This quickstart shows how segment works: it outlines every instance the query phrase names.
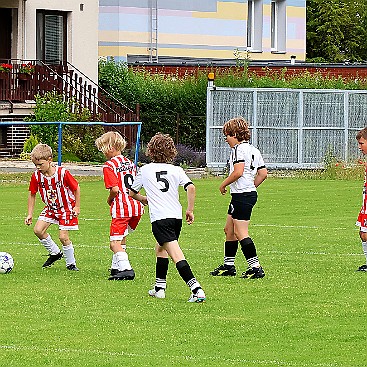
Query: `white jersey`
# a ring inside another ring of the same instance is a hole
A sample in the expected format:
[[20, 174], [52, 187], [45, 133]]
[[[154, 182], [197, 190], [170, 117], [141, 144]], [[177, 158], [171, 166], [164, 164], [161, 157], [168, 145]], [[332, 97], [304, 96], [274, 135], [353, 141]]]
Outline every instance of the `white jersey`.
[[181, 185], [186, 189], [187, 186], [192, 183], [190, 179], [181, 167], [165, 163], [150, 163], [141, 167], [137, 174], [131, 187], [131, 190], [138, 193], [142, 187], [144, 187], [148, 202], [150, 218], [151, 222], [169, 218], [182, 219], [182, 207], [179, 201], [179, 193], [178, 189]]
[[258, 169], [265, 168], [264, 161], [259, 150], [252, 145], [248, 142], [242, 142], [232, 147], [229, 161], [230, 169], [230, 173], [232, 173], [234, 169], [234, 164], [239, 163], [244, 163], [244, 170], [242, 176], [230, 185], [230, 193], [240, 193], [247, 192], [256, 191], [256, 188], [254, 184], [254, 180]]

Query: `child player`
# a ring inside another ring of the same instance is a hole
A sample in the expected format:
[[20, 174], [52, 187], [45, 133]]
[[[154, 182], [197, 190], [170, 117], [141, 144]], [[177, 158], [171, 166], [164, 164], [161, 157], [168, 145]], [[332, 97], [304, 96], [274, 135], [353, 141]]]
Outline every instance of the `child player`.
[[242, 252], [246, 259], [248, 264], [248, 270], [242, 273], [242, 278], [263, 278], [265, 274], [259, 262], [255, 246], [253, 241], [249, 236], [248, 229], [252, 210], [257, 200], [257, 193], [256, 188], [267, 178], [267, 170], [259, 150], [249, 143], [250, 135], [249, 124], [241, 117], [237, 117], [226, 122], [223, 127], [223, 133], [231, 150], [229, 162], [230, 169], [229, 176], [221, 183], [219, 190], [223, 196], [227, 191], [227, 186], [230, 186], [231, 201], [229, 206], [227, 218], [224, 230], [226, 238], [224, 246], [224, 264], [213, 270], [210, 275], [217, 276], [236, 276], [236, 269], [234, 263], [236, 254], [238, 249], [238, 242], [240, 243]]
[[111, 269], [110, 280], [134, 280], [135, 273], [130, 264], [126, 250], [126, 237], [128, 233], [134, 231], [138, 224], [143, 213], [143, 205], [129, 196], [128, 191], [133, 181], [136, 174], [136, 168], [134, 163], [121, 154], [126, 146], [126, 140], [117, 132], [110, 131], [98, 138], [95, 143], [97, 147], [105, 156], [108, 159], [103, 166], [103, 172], [105, 187], [110, 191], [106, 202], [110, 207], [110, 212], [112, 219], [110, 227], [110, 248], [113, 252]]
[[[364, 254], [366, 258], [366, 263], [360, 266], [357, 271], [367, 272], [367, 165], [365, 164], [366, 168], [365, 175], [363, 191], [363, 198], [362, 207], [358, 216], [356, 224], [360, 229], [359, 233], [362, 244], [362, 249]], [[356, 138], [358, 142], [359, 150], [365, 155], [367, 155], [367, 127], [364, 128], [357, 133]]]
[[[188, 302], [203, 302], [206, 298], [203, 289], [194, 276], [188, 263], [179, 245], [178, 240], [182, 225], [182, 209], [179, 199], [178, 187], [182, 185], [187, 192], [187, 199], [186, 222], [191, 225], [194, 221], [194, 215], [195, 187], [182, 168], [171, 163], [178, 154], [173, 141], [169, 135], [158, 133], [150, 141], [147, 146], [147, 155], [153, 162], [141, 167], [129, 192], [131, 196], [149, 206], [149, 211], [153, 234], [157, 242], [156, 247], [156, 278], [155, 287], [148, 292], [149, 295], [158, 298], [165, 298], [166, 282], [169, 261], [168, 256], [172, 259], [182, 279], [186, 282], [192, 293]], [[147, 196], [137, 194], [143, 186]]]
[[[78, 230], [78, 216], [80, 212], [80, 188], [78, 183], [68, 170], [62, 167], [55, 165], [52, 160], [52, 150], [47, 144], [37, 144], [31, 152], [31, 159], [37, 169], [31, 176], [29, 188], [28, 207], [28, 214], [25, 220], [25, 225], [31, 225], [35, 204], [37, 191], [45, 205], [46, 205], [40, 214], [34, 228], [34, 233], [49, 253], [49, 257], [43, 265], [43, 269], [49, 267], [56, 261], [65, 256], [66, 268], [73, 271], [78, 271], [74, 254], [74, 249], [68, 233], [69, 230]], [[59, 238], [62, 244], [62, 252], [47, 232], [48, 229], [51, 224], [57, 224], [59, 227]]]

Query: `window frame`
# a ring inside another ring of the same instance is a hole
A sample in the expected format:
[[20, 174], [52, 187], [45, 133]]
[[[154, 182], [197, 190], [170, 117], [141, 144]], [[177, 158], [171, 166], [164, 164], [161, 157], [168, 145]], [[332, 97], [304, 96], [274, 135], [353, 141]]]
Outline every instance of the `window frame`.
[[[67, 12], [46, 10], [42, 9], [38, 9], [36, 13], [36, 27], [37, 33], [36, 46], [36, 50], [37, 58], [45, 63], [52, 65], [53, 64], [66, 64], [67, 62]], [[61, 50], [62, 54], [61, 60], [46, 60], [46, 41], [45, 37], [46, 31], [46, 23], [45, 21], [46, 17], [51, 15], [62, 17], [62, 46]]]

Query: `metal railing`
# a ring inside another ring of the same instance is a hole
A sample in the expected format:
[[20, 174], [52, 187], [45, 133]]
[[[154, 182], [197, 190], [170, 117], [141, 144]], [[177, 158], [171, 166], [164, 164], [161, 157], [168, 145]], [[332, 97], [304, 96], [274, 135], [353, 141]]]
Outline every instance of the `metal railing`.
[[10, 126], [17, 125], [25, 126], [32, 125], [58, 125], [58, 165], [61, 165], [62, 161], [62, 129], [63, 125], [92, 125], [115, 126], [126, 126], [135, 125], [137, 126], [137, 130], [135, 144], [135, 150], [134, 157], [135, 165], [137, 165], [139, 152], [141, 129], [141, 122], [136, 121], [132, 122], [109, 123], [97, 121], [87, 122], [64, 122], [60, 121], [54, 122], [41, 122], [43, 121], [38, 122], [12, 121], [5, 121], [0, 123], [3, 125], [12, 125]]

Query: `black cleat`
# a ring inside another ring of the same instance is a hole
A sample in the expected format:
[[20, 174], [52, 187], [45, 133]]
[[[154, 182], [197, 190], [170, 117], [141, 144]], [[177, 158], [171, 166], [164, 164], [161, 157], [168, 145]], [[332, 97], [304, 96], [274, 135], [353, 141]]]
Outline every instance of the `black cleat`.
[[48, 258], [45, 263], [44, 263], [42, 267], [45, 268], [50, 267], [54, 264], [53, 263], [59, 260], [63, 257], [63, 253], [61, 252], [59, 253], [54, 255], [50, 254]]
[[359, 267], [356, 271], [367, 272], [367, 265], [363, 265]]
[[67, 269], [71, 271], [79, 271], [79, 270], [76, 266], [75, 264], [71, 264], [65, 267], [67, 268]]
[[120, 272], [118, 269], [115, 269], [111, 268], [110, 271], [110, 275], [113, 276], [114, 276]]
[[131, 270], [126, 270], [120, 271], [116, 274], [114, 275], [112, 275], [107, 279], [112, 280], [132, 280], [135, 278], [135, 274], [133, 269], [129, 269]]
[[223, 264], [225, 265], [221, 265], [209, 273], [213, 276], [235, 276], [236, 274], [236, 269], [234, 265], [229, 265]]
[[241, 278], [253, 279], [257, 279], [265, 277], [265, 273], [262, 268], [263, 267], [252, 267], [254, 268], [249, 268], [247, 271], [242, 273]]

